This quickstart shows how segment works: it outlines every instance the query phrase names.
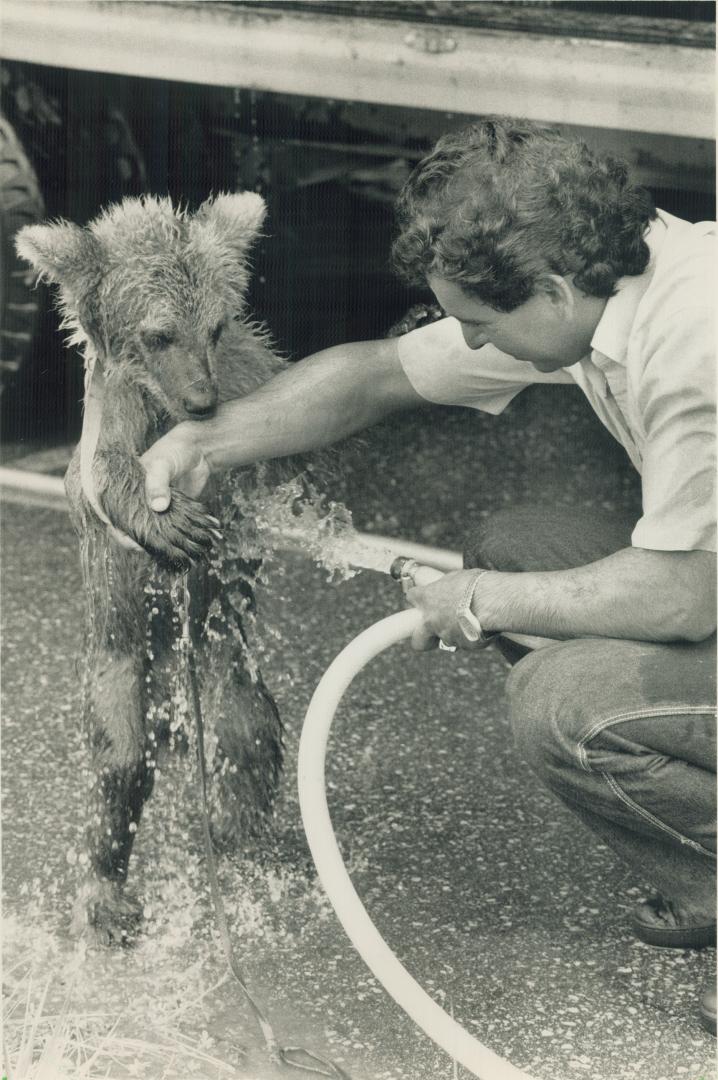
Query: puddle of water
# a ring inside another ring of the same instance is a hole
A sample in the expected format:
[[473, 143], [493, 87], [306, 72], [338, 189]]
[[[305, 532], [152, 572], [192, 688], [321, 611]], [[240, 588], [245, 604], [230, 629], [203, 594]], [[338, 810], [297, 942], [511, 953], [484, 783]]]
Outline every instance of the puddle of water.
[[[81, 866], [74, 848], [67, 853], [68, 873], [64, 882], [38, 880], [23, 884], [19, 902], [5, 904], [3, 944], [3, 1016], [5, 1036], [5, 1074], [13, 1080], [69, 1080], [134, 1077], [140, 1080], [212, 1080], [231, 1076], [238, 1080], [275, 1080], [288, 1074], [271, 1064], [255, 1021], [236, 983], [229, 976], [216, 934], [199, 831], [194, 761], [174, 760], [147, 805], [130, 871], [131, 885], [143, 899], [144, 924], [136, 945], [128, 949], [93, 949], [68, 939], [66, 927], [67, 894], [73, 895]], [[319, 932], [332, 914], [328, 903], [305, 861], [293, 806], [288, 806], [278, 824], [278, 840], [269, 842], [259, 861], [251, 858], [223, 859], [218, 863], [224, 901], [236, 954], [252, 983], [263, 984], [257, 996], [268, 993], [261, 965], [270, 957], [270, 970], [280, 956], [291, 981], [306, 963], [306, 934]], [[306, 1043], [306, 1018], [288, 1015], [282, 988], [277, 1002], [268, 994], [263, 1004], [282, 1042]], [[309, 1047], [327, 1054], [326, 1046]]]
[[[84, 852], [68, 849], [66, 881], [37, 881], [21, 886], [21, 904], [7, 904], [3, 949], [6, 1074], [14, 1080], [91, 1080], [101, 1077], [165, 1080], [235, 1076], [239, 1080], [268, 1080], [288, 1075], [272, 1066], [254, 1020], [236, 984], [228, 976], [214, 928], [199, 826], [193, 723], [189, 717], [185, 681], [180, 671], [170, 682], [166, 698], [149, 707], [167, 719], [174, 734], [183, 728], [190, 740], [186, 755], [158, 765], [156, 789], [146, 806], [130, 871], [130, 883], [144, 902], [143, 931], [133, 949], [95, 950], [69, 940], [66, 930], [67, 895], [73, 895], [88, 859]], [[289, 984], [306, 965], [307, 940], [320, 938], [333, 913], [310, 867], [292, 794], [279, 805], [276, 835], [263, 846], [261, 859], [221, 860], [220, 867], [227, 916], [238, 955], [254, 960], [277, 950]], [[303, 478], [272, 488], [262, 477], [249, 494], [238, 485], [223, 516], [227, 546], [211, 567], [229, 590], [239, 584], [235, 560], [263, 560], [238, 574], [253, 587], [271, 577], [273, 584], [283, 575], [275, 554], [291, 533], [292, 544], [325, 569], [329, 580], [339, 583], [356, 575], [356, 562], [377, 560], [374, 551], [364, 551], [347, 509], [326, 499]], [[236, 603], [247, 631], [245, 640], [235, 622], [214, 605], [204, 624], [207, 637], [229, 638], [242, 649], [248, 667], [256, 673], [268, 651], [283, 648], [284, 628], [249, 612], [245, 594], [237, 588]], [[152, 659], [152, 623], [168, 599], [173, 610], [171, 635], [177, 645], [181, 630], [182, 583], [170, 588], [153, 577], [145, 587], [148, 658]], [[290, 1044], [306, 1043], [306, 1018], [289, 1015], [280, 988], [267, 1011]], [[112, 583], [112, 557], [87, 533], [80, 550], [88, 581], [91, 563], [99, 568], [99, 582]], [[87, 609], [91, 641], [109, 614], [102, 588], [89, 591]], [[341, 1060], [343, 1055], [322, 1045], [307, 1047]], [[211, 761], [216, 735], [207, 732], [207, 756]], [[241, 528], [228, 524], [241, 515]]]

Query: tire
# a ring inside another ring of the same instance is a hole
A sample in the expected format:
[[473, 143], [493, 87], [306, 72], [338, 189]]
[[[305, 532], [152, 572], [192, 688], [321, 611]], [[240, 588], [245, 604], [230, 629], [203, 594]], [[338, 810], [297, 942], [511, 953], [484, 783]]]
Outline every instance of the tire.
[[37, 329], [40, 311], [40, 294], [33, 288], [35, 272], [17, 257], [14, 246], [14, 236], [23, 225], [36, 223], [45, 217], [45, 207], [35, 172], [11, 126], [4, 117], [0, 117], [0, 391], [16, 379], [18, 373], [30, 354]]

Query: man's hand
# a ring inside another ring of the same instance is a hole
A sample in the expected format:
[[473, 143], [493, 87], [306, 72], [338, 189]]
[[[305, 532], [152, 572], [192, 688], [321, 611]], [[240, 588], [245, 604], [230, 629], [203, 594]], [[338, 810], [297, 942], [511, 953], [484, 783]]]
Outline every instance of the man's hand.
[[412, 635], [411, 644], [416, 651], [426, 651], [437, 648], [440, 639], [447, 645], [467, 650], [483, 649], [488, 643], [485, 639], [480, 641], [468, 641], [458, 623], [457, 617], [468, 587], [476, 578], [477, 570], [461, 570], [445, 574], [442, 578], [428, 585], [409, 588], [406, 592], [407, 601], [420, 611], [424, 621]]
[[145, 488], [146, 474], [139, 460], [129, 452], [120, 450], [102, 450], [95, 455], [94, 469], [100, 480], [98, 489], [104, 509], [115, 530], [114, 538], [128, 549], [133, 542], [149, 554], [165, 569], [171, 572], [184, 572], [195, 562], [208, 557], [219, 522], [209, 514], [201, 503], [175, 488], [172, 493], [171, 503], [163, 513], [154, 512], [148, 505]]
[[[540, 572], [489, 572], [482, 575], [472, 598], [471, 609], [485, 631], [536, 636], [558, 640], [581, 637], [603, 637], [650, 641], [701, 641], [716, 632], [716, 561], [714, 553], [702, 550], [668, 551], [629, 547], [594, 562], [567, 570]], [[434, 584], [408, 591], [407, 599], [422, 612], [425, 625], [412, 637], [415, 649], [435, 648], [437, 637], [462, 649], [475, 647], [464, 638], [457, 623], [457, 612], [469, 571], [453, 572]]]
[[[201, 494], [210, 476], [210, 468], [203, 453], [198, 447], [194, 429], [202, 426], [196, 422], [186, 422], [178, 425], [152, 445], [139, 460], [145, 472], [145, 497], [152, 511], [159, 513], [167, 512], [171, 504], [173, 489], [195, 499]], [[115, 539], [125, 549], [139, 552], [143, 550], [130, 536], [119, 534]]]
[[205, 456], [198, 444], [197, 429], [201, 429], [201, 423], [189, 421], [179, 424], [150, 447], [139, 460], [146, 472], [146, 496], [151, 509], [157, 512], [165, 511], [170, 506], [173, 487], [194, 499], [200, 496], [210, 476], [210, 468]]

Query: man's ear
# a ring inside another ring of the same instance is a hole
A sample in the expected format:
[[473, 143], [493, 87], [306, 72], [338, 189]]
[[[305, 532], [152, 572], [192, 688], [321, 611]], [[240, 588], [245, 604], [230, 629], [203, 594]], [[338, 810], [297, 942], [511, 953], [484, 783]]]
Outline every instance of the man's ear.
[[252, 191], [232, 194], [221, 194], [204, 202], [199, 208], [189, 223], [190, 242], [209, 249], [213, 241], [224, 246], [230, 246], [237, 258], [244, 261], [250, 247], [258, 236], [266, 214], [266, 203], [261, 196]]
[[541, 274], [537, 282], [537, 291], [541, 293], [547, 298], [554, 309], [556, 315], [565, 318], [573, 316], [575, 308], [575, 299], [574, 289], [569, 279], [562, 275], [550, 273]]
[[16, 235], [15, 242], [17, 253], [34, 267], [40, 277], [52, 283], [63, 286], [74, 296], [82, 290], [81, 286], [97, 279], [99, 268], [99, 250], [97, 241], [90, 231], [65, 221], [53, 224], [24, 226]]

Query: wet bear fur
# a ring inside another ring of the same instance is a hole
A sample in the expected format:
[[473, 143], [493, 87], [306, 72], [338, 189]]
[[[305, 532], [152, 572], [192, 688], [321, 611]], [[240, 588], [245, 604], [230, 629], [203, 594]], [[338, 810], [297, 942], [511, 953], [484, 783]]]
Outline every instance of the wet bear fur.
[[[65, 222], [27, 227], [18, 234], [18, 251], [44, 278], [58, 287], [59, 305], [72, 342], [83, 349], [87, 365], [101, 365], [105, 383], [100, 431], [91, 470], [97, 495], [111, 523], [147, 549], [138, 555], [119, 546], [95, 513], [81, 488], [79, 450], [75, 453], [65, 478], [72, 520], [79, 537], [88, 607], [83, 719], [91, 754], [93, 779], [86, 835], [89, 872], [74, 908], [73, 927], [106, 944], [130, 940], [140, 921], [141, 906], [126, 886], [134, 835], [153, 785], [159, 747], [185, 740], [175, 705], [182, 683], [177, 647], [180, 630], [172, 595], [178, 571], [192, 564], [188, 578], [192, 604], [191, 630], [204, 712], [218, 739], [212, 765], [213, 828], [216, 845], [237, 847], [260, 833], [271, 813], [282, 762], [282, 728], [275, 704], [246, 651], [246, 622], [254, 608], [253, 579], [259, 564], [241, 554], [242, 525], [230, 496], [235, 484], [252, 486], [255, 475], [252, 468], [213, 481], [199, 503], [176, 492], [166, 513], [156, 514], [146, 504], [140, 454], [179, 421], [211, 415], [215, 403], [244, 396], [284, 368], [266, 333], [246, 312], [250, 249], [266, 214], [262, 198], [252, 192], [211, 197], [194, 214], [175, 208], [167, 198], [128, 199], [109, 208], [84, 228]], [[223, 533], [234, 541], [216, 544], [211, 564], [201, 558], [213, 537], [205, 506], [223, 523]], [[293, 462], [276, 466], [285, 480], [297, 466]]]

